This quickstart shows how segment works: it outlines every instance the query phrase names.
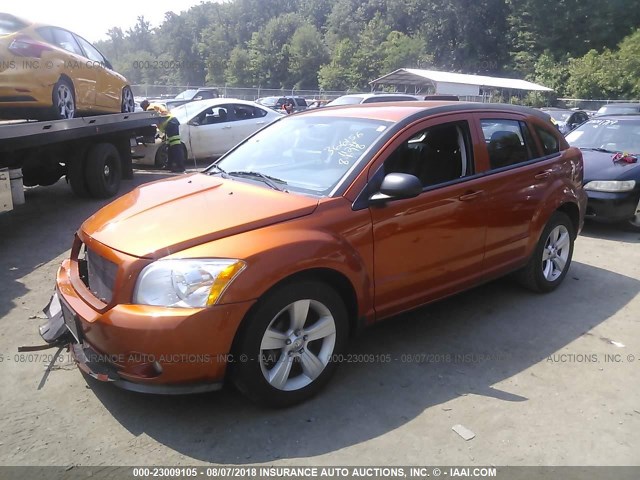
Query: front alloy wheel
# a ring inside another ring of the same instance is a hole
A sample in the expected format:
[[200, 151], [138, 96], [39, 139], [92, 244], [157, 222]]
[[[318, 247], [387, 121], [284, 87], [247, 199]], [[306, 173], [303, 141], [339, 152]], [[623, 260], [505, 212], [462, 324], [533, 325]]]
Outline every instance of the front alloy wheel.
[[304, 388], [318, 378], [327, 366], [335, 347], [336, 331], [335, 321], [329, 309], [323, 304], [314, 300], [306, 299], [296, 301], [287, 306], [274, 317], [264, 333], [260, 348], [260, 366], [264, 377], [271, 386], [279, 390], [292, 391]]
[[133, 93], [129, 86], [125, 86], [122, 92], [122, 96], [121, 113], [133, 113], [135, 110], [135, 101]]
[[335, 355], [343, 351], [348, 335], [348, 321], [346, 309], [340, 295], [326, 284], [310, 281], [301, 281], [284, 285], [265, 295], [257, 304], [245, 320], [234, 347], [234, 362], [229, 366], [232, 379], [238, 388], [255, 402], [274, 407], [282, 407], [299, 403], [316, 394], [326, 383], [336, 368]]

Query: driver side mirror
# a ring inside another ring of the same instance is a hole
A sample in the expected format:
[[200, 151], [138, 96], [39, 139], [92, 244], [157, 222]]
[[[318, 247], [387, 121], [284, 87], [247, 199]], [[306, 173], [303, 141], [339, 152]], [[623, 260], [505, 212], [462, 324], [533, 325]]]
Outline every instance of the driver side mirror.
[[374, 194], [370, 197], [370, 201], [376, 203], [385, 202], [391, 200], [395, 200], [413, 198], [422, 193], [422, 183], [416, 176], [404, 173], [389, 173], [384, 178], [380, 187], [380, 191]]

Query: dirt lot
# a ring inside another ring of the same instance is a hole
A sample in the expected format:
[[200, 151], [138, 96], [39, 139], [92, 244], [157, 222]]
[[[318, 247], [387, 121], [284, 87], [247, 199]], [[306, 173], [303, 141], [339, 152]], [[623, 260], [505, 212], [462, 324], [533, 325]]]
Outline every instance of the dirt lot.
[[[577, 241], [573, 265], [561, 289], [546, 296], [525, 292], [506, 278], [376, 326], [350, 344], [350, 354], [390, 354], [391, 362], [355, 362], [342, 365], [328, 389], [312, 401], [292, 409], [277, 411], [261, 410], [233, 391], [182, 397], [152, 397], [123, 391], [84, 377], [65, 354], [40, 388], [47, 361], [55, 351], [44, 351], [30, 357], [17, 355], [17, 346], [42, 343], [37, 333], [40, 312], [51, 295], [56, 268], [69, 253], [74, 230], [105, 202], [79, 201], [62, 181], [53, 187], [28, 190], [26, 205], [0, 217], [0, 412], [0, 465], [178, 465], [201, 464], [358, 465], [639, 465], [640, 457], [640, 234], [623, 233], [609, 227], [589, 226]], [[126, 188], [164, 176], [160, 173], [139, 172]], [[467, 442], [451, 429], [460, 423], [476, 434]]]

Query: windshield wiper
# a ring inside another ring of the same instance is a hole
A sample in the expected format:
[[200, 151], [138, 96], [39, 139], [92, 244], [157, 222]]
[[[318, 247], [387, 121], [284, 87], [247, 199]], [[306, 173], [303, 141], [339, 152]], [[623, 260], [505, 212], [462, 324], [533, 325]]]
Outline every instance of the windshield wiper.
[[[211, 167], [215, 168], [217, 171], [223, 174], [223, 176], [228, 176], [229, 174], [223, 169], [216, 164], [212, 164]], [[208, 174], [212, 174], [216, 172], [207, 172]]]
[[287, 185], [286, 181], [257, 172], [253, 171], [234, 171], [227, 174], [231, 176], [244, 177], [254, 178], [258, 179], [262, 181], [270, 187], [275, 190], [282, 191], [286, 191], [278, 186], [275, 182]]
[[599, 147], [580, 147], [581, 150], [588, 150], [600, 152], [605, 153], [617, 153], [617, 151], [614, 151], [606, 149]]

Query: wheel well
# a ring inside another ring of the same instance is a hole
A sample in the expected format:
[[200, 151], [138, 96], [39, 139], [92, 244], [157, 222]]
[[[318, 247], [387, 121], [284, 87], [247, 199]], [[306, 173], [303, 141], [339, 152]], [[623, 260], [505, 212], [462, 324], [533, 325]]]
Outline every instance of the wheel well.
[[72, 88], [72, 92], [75, 100], [76, 94], [75, 89], [75, 85], [73, 81], [70, 77], [65, 74], [61, 74], [59, 79], [63, 79], [69, 82]]
[[564, 203], [556, 210], [566, 214], [570, 219], [573, 225], [574, 229], [574, 234], [577, 236], [579, 228], [579, 210], [577, 205], [573, 203]]
[[[346, 308], [349, 322], [349, 336], [351, 337], [355, 334], [358, 327], [358, 306], [356, 293], [351, 283], [343, 274], [331, 269], [319, 268], [302, 271], [292, 275], [282, 280], [275, 284], [261, 296], [261, 298], [276, 289], [291, 283], [295, 283], [304, 280], [320, 281], [335, 289], [342, 299]], [[256, 307], [255, 303], [254, 305], [247, 313], [241, 323], [236, 333], [232, 344], [231, 351], [235, 353], [238, 341], [244, 326], [245, 321]]]

